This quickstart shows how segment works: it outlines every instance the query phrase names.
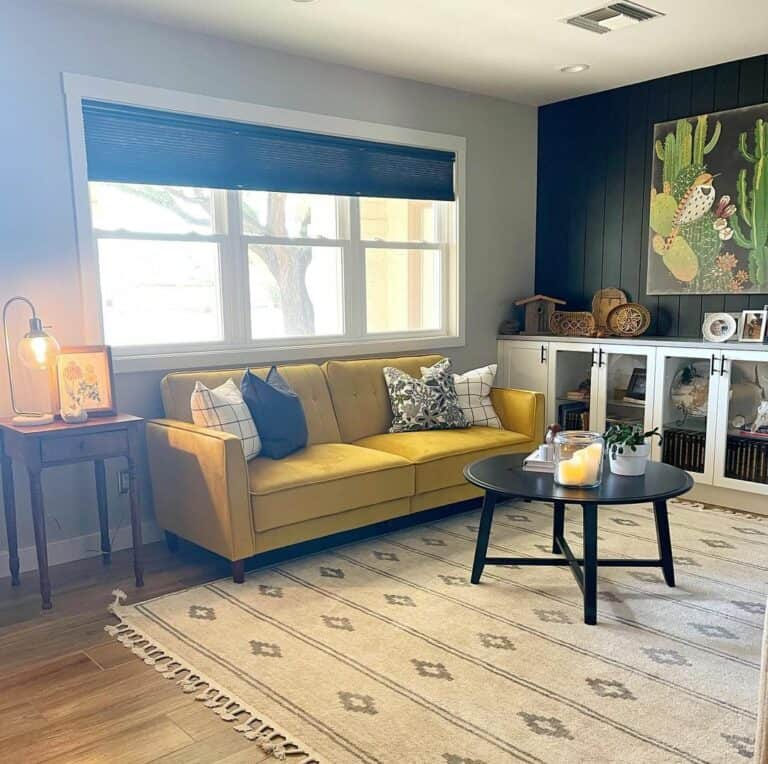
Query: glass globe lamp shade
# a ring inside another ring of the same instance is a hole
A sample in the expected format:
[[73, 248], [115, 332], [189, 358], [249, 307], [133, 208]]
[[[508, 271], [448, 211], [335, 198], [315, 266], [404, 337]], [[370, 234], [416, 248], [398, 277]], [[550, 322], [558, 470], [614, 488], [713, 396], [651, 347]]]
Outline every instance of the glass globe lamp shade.
[[21, 361], [27, 368], [35, 370], [44, 370], [50, 368], [55, 362], [56, 358], [60, 351], [60, 346], [56, 339], [48, 334], [39, 326], [31, 329], [19, 342], [17, 352]]

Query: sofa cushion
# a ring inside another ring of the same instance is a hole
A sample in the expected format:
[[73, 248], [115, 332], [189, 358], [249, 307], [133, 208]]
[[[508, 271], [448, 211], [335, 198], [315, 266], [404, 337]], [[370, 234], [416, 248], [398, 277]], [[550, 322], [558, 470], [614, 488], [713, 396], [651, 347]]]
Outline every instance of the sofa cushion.
[[463, 473], [464, 466], [478, 459], [497, 454], [524, 451], [531, 447], [531, 440], [523, 434], [480, 426], [459, 430], [436, 430], [419, 432], [391, 433], [370, 436], [356, 441], [355, 445], [376, 450], [403, 457], [416, 466], [415, 490], [417, 494], [463, 484], [465, 480]]
[[248, 464], [250, 494], [255, 528], [257, 532], [310, 519], [410, 496], [414, 489], [414, 468], [408, 460], [398, 455], [341, 443], [316, 444], [277, 461], [258, 457]]
[[390, 366], [401, 370], [414, 377], [419, 377], [421, 366], [431, 366], [440, 360], [440, 355], [380, 359], [350, 360], [331, 360], [323, 365], [338, 423], [342, 441], [349, 443], [365, 437], [387, 432], [392, 423], [392, 412], [383, 372], [384, 367]]
[[273, 366], [264, 380], [247, 369], [241, 383], [242, 396], [259, 431], [262, 445], [261, 454], [272, 459], [281, 459], [294, 452], [306, 447], [308, 438], [306, 419], [300, 398]]
[[383, 373], [388, 391], [393, 417], [389, 432], [403, 432], [445, 429], [467, 428], [468, 424], [459, 404], [454, 385], [450, 358], [446, 358], [427, 369], [422, 369], [423, 376], [419, 379], [393, 367], [385, 367]]
[[[340, 436], [325, 376], [321, 368], [315, 364], [278, 366], [278, 371], [298, 395], [302, 403], [307, 423], [309, 444], [340, 442]], [[217, 387], [232, 378], [236, 385], [240, 386], [245, 368], [231, 370], [216, 370], [170, 373], [163, 378], [161, 385], [162, 399], [166, 417], [191, 423], [190, 396], [197, 380], [210, 388]], [[269, 367], [254, 367], [250, 371], [264, 379], [269, 371]]]

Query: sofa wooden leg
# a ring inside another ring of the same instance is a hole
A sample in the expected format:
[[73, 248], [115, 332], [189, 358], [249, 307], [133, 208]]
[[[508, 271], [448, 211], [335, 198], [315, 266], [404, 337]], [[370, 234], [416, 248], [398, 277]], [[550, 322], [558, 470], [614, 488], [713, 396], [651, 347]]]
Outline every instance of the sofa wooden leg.
[[244, 565], [245, 560], [241, 559], [242, 560], [232, 561], [232, 573], [233, 583], [240, 584], [244, 583], [245, 570]]
[[179, 540], [177, 535], [169, 531], [165, 531], [165, 538], [167, 547], [170, 552], [174, 553], [178, 551], [179, 544]]

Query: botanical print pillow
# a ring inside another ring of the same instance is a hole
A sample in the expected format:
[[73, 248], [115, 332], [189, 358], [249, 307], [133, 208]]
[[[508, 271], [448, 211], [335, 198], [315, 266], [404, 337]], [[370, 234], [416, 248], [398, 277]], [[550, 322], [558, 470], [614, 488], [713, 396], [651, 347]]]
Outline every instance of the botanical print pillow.
[[425, 373], [422, 379], [417, 379], [394, 367], [385, 367], [383, 371], [393, 412], [393, 420], [389, 432], [401, 432], [440, 429], [464, 428], [468, 425], [459, 405], [453, 383], [450, 359], [445, 359], [434, 366], [423, 370]]
[[196, 382], [190, 401], [193, 421], [196, 425], [235, 434], [241, 441], [246, 461], [258, 456], [261, 449], [261, 442], [255, 423], [239, 389], [231, 378], [222, 385], [211, 390], [199, 381]]
[[459, 404], [469, 424], [474, 425], [492, 427], [501, 429], [502, 425], [490, 399], [490, 394], [497, 369], [497, 364], [492, 364], [453, 377]]

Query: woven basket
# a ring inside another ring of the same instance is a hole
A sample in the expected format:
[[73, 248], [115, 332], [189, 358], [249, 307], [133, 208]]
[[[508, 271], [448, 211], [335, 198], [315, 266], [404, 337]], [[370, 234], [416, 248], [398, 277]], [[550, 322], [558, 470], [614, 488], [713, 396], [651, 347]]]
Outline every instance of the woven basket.
[[590, 337], [595, 335], [596, 331], [596, 324], [595, 319], [592, 313], [585, 311], [555, 311], [550, 318], [549, 323], [549, 328], [552, 333], [559, 336], [582, 337]]

